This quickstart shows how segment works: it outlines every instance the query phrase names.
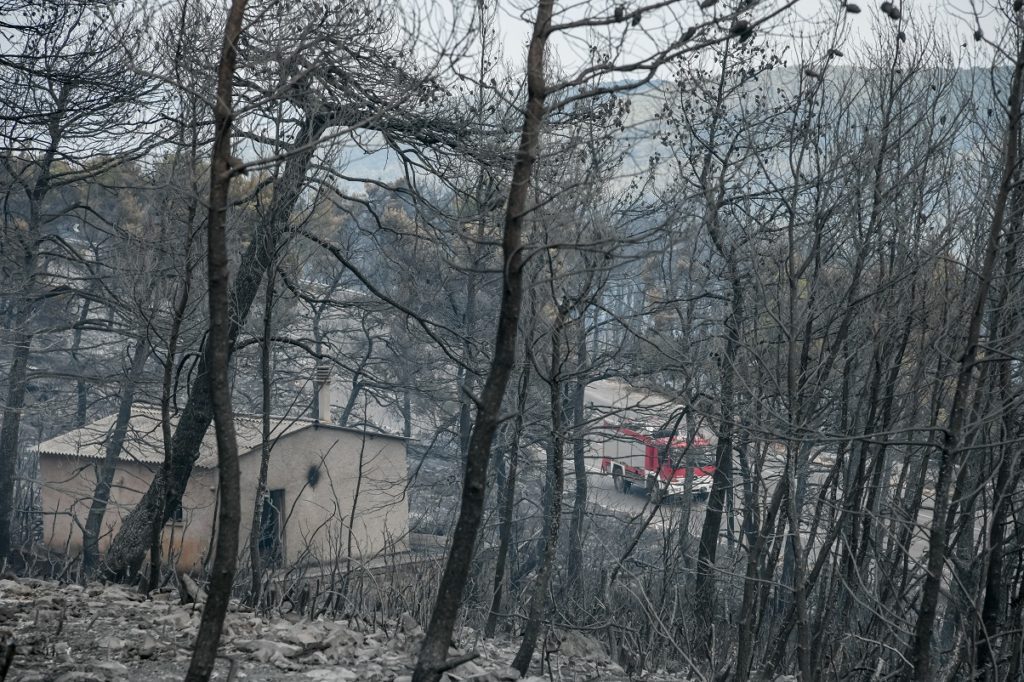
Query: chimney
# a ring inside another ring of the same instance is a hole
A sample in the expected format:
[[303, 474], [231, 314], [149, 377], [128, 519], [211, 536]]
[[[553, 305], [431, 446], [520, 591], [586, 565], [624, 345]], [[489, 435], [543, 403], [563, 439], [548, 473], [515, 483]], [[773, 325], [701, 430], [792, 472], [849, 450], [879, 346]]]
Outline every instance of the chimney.
[[331, 400], [330, 383], [331, 366], [327, 363], [322, 361], [315, 367], [314, 378], [314, 386], [317, 387], [317, 396], [318, 410], [317, 419], [322, 423], [330, 423], [331, 419], [330, 400]]

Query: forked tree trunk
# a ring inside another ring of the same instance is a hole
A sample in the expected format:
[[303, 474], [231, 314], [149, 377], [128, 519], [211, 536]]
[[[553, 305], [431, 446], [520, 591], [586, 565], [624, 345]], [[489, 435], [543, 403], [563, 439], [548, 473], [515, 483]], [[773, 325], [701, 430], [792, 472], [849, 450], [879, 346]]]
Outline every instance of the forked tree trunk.
[[[157, 532], [163, 526], [180, 501], [203, 440], [213, 418], [209, 373], [210, 369], [208, 353], [200, 356], [195, 378], [190, 386], [189, 399], [182, 412], [172, 439], [172, 462], [156, 476], [135, 509], [126, 517], [105, 558], [106, 570], [114, 578], [138, 569], [150, 544], [155, 524]], [[280, 243], [280, 237], [288, 230], [288, 219], [301, 191], [317, 142], [329, 123], [327, 118], [311, 114], [292, 146], [296, 153], [289, 156], [284, 171], [274, 185], [274, 194], [268, 214], [243, 256], [234, 283], [230, 302], [231, 306], [229, 338], [233, 344], [248, 315], [271, 257], [270, 244]]]
[[554, 0], [540, 0], [526, 62], [527, 95], [525, 115], [505, 212], [502, 243], [503, 269], [503, 284], [493, 359], [480, 397], [467, 455], [460, 512], [432, 615], [413, 675], [413, 682], [437, 682], [445, 667], [448, 648], [461, 604], [483, 515], [488, 467], [493, 438], [500, 419], [500, 412], [507, 384], [514, 365], [522, 296], [522, 227], [533, 169], [540, 146], [540, 135], [544, 114], [545, 85], [543, 72], [545, 51]]
[[238, 553], [238, 530], [240, 515], [239, 466], [228, 372], [230, 359], [231, 331], [229, 292], [229, 266], [225, 230], [229, 191], [233, 171], [229, 162], [231, 151], [231, 132], [234, 114], [232, 107], [232, 85], [237, 54], [236, 45], [241, 32], [246, 0], [232, 0], [226, 21], [224, 40], [218, 69], [217, 96], [214, 111], [214, 143], [211, 161], [211, 177], [207, 226], [210, 330], [206, 353], [209, 369], [209, 383], [217, 441], [219, 506], [215, 555], [208, 588], [208, 596], [200, 623], [186, 682], [206, 682], [212, 671], [232, 589]]
[[85, 577], [91, 576], [97, 565], [99, 557], [99, 539], [115, 472], [123, 447], [130, 421], [136, 387], [142, 376], [149, 349], [148, 341], [140, 337], [134, 350], [128, 374], [121, 388], [118, 410], [113, 428], [107, 439], [103, 460], [98, 469], [93, 496], [83, 532], [83, 555], [82, 570]]
[[[191, 294], [192, 274], [190, 259], [194, 242], [193, 224], [198, 210], [198, 192], [196, 191], [189, 202], [186, 223], [188, 234], [184, 252], [186, 268], [180, 294], [175, 307], [168, 336], [166, 356], [164, 360], [161, 393], [161, 427], [163, 450], [163, 459], [160, 470], [157, 476], [166, 480], [169, 475], [173, 455], [172, 442], [173, 436], [171, 424], [171, 405], [173, 385], [173, 370], [181, 329]], [[150, 561], [149, 592], [159, 588], [162, 557], [162, 535], [163, 523], [151, 523], [150, 528]], [[190, 170], [195, 167], [195, 137], [190, 158]], [[159, 519], [164, 518], [163, 504], [154, 516]]]

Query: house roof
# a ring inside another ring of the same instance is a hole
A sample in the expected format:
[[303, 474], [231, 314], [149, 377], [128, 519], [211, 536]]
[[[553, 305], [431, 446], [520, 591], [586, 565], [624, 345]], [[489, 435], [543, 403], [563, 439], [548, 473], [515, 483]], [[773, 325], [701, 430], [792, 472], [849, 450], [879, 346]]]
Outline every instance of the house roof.
[[[160, 464], [164, 458], [160, 409], [150, 405], [134, 405], [120, 459], [124, 461]], [[105, 456], [106, 441], [114, 426], [117, 414], [111, 414], [82, 427], [57, 436], [39, 444], [35, 449], [40, 454], [101, 459]], [[322, 423], [308, 418], [271, 417], [271, 440], [311, 427], [324, 428], [395, 439], [404, 440], [396, 436]], [[235, 415], [235, 425], [239, 454], [243, 455], [259, 449], [262, 442], [262, 417], [249, 415]], [[215, 468], [217, 464], [217, 452], [214, 428], [212, 422], [201, 444], [199, 454], [194, 466], [201, 468]], [[171, 416], [172, 431], [177, 428], [178, 416]]]

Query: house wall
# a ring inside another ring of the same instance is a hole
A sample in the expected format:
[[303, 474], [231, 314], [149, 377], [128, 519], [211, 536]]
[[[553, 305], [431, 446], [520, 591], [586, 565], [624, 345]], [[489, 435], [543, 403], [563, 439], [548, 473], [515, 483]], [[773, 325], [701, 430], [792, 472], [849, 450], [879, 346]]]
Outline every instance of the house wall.
[[[285, 520], [283, 543], [284, 563], [331, 563], [348, 557], [370, 558], [384, 551], [404, 551], [408, 549], [407, 467], [405, 441], [324, 427], [312, 426], [278, 438], [271, 453], [268, 471], [268, 490], [284, 490]], [[54, 550], [75, 557], [82, 551], [82, 532], [94, 488], [98, 460], [40, 453], [39, 472], [45, 543]], [[183, 521], [168, 523], [164, 531], [164, 557], [175, 556], [178, 570], [198, 570], [211, 549], [215, 527], [217, 471], [194, 468], [183, 498]], [[134, 508], [148, 488], [158, 465], [123, 461], [117, 467], [100, 538], [100, 550], [104, 552], [119, 529], [123, 518]], [[259, 449], [240, 455], [242, 561], [246, 561], [260, 462]], [[319, 474], [315, 484], [310, 483], [310, 470], [317, 467]]]
[[[269, 456], [268, 489], [284, 489], [284, 563], [331, 563], [348, 557], [351, 530], [351, 556], [368, 558], [386, 549], [400, 551], [408, 549], [408, 504], [406, 494], [407, 472], [405, 442], [400, 440], [316, 426], [312, 426], [279, 438]], [[242, 521], [242, 541], [247, 547], [251, 529], [260, 459], [258, 449], [241, 457]], [[309, 474], [311, 468], [319, 468], [319, 480], [313, 486]], [[354, 500], [355, 504], [355, 522], [351, 523]]]
[[[99, 460], [46, 454], [39, 454], [39, 474], [45, 543], [54, 550], [72, 556], [80, 554], [82, 547], [82, 530], [91, 502]], [[209, 550], [215, 514], [216, 476], [212, 470], [195, 468], [183, 497], [183, 521], [169, 523], [164, 529], [163, 557], [175, 557], [179, 570], [193, 570], [199, 568]], [[100, 551], [105, 551], [121, 524], [122, 520], [135, 506], [148, 488], [158, 465], [123, 461], [116, 468], [100, 539]]]

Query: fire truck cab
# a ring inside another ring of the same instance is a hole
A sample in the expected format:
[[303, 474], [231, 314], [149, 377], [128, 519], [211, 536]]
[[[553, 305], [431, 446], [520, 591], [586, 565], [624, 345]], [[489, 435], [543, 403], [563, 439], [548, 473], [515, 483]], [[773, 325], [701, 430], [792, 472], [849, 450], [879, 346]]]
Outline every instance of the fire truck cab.
[[711, 490], [715, 466], [715, 449], [708, 440], [697, 437], [688, 442], [685, 435], [656, 431], [641, 424], [611, 424], [606, 422], [596, 430], [594, 445], [601, 460], [601, 472], [612, 475], [616, 491], [627, 492], [635, 485], [643, 486], [652, 500], [659, 501], [668, 497], [683, 495], [686, 489], [687, 474], [692, 475], [691, 492], [696, 496], [705, 497]]

